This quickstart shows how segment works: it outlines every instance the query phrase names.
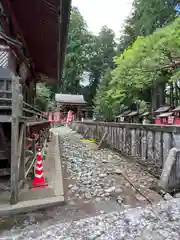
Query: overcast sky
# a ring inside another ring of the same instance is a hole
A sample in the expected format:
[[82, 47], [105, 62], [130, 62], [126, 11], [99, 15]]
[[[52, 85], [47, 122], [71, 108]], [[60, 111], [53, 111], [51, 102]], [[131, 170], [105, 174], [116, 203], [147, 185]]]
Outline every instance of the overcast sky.
[[79, 10], [83, 16], [89, 27], [89, 30], [96, 34], [98, 33], [103, 25], [107, 25], [109, 28], [113, 29], [116, 34], [117, 37], [119, 37], [123, 22], [125, 19], [130, 13], [132, 8], [132, 4], [133, 0], [72, 0], [72, 5], [78, 7]]

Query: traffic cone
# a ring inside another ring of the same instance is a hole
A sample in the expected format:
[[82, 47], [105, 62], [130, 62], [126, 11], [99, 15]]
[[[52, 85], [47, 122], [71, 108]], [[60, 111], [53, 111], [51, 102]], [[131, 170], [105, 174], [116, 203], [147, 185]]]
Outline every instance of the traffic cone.
[[40, 188], [47, 187], [48, 185], [48, 184], [45, 180], [43, 174], [43, 159], [40, 149], [37, 149], [36, 162], [34, 168], [34, 178], [32, 182], [32, 186], [30, 187], [31, 189], [34, 188]]

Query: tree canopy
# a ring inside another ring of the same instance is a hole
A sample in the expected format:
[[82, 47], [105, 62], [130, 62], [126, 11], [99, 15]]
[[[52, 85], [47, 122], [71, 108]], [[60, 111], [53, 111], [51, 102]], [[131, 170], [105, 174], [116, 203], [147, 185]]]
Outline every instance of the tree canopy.
[[[116, 54], [115, 49], [116, 48], [115, 35], [113, 31], [104, 25], [97, 36], [90, 32], [89, 31], [86, 23], [83, 17], [77, 8], [73, 7], [71, 11], [69, 30], [68, 38], [67, 51], [64, 68], [62, 83], [60, 89], [61, 93], [79, 94], [83, 94], [86, 100], [91, 107], [94, 101], [93, 100], [96, 94], [97, 87], [101, 80], [107, 68], [114, 68], [114, 63], [113, 58]], [[43, 103], [48, 96], [48, 89], [46, 89], [47, 97], [43, 97], [44, 95], [46, 86], [40, 84], [37, 88], [42, 87], [42, 93], [37, 90], [38, 101], [37, 101], [41, 108]], [[52, 93], [56, 93], [59, 89], [56, 87], [50, 88]], [[81, 84], [87, 81], [87, 87]]]
[[[180, 74], [180, 70], [174, 65], [173, 58], [175, 56], [180, 56], [180, 18], [177, 18], [173, 23], [163, 28], [157, 30], [152, 34], [146, 37], [140, 36], [135, 41], [132, 46], [128, 47], [120, 56], [114, 58], [116, 67], [111, 73], [111, 79], [108, 88], [97, 98], [101, 98], [101, 102], [106, 102], [107, 107], [114, 109], [114, 114], [117, 114], [115, 106], [119, 103], [119, 111], [121, 105], [130, 106], [132, 103], [140, 101], [141, 102], [147, 100], [146, 90], [156, 86], [162, 82], [174, 81], [178, 80]], [[96, 108], [97, 110], [100, 104], [96, 101]], [[102, 115], [102, 112], [97, 113]], [[106, 115], [104, 112], [104, 118]]]
[[83, 17], [77, 8], [72, 8], [69, 27], [68, 40], [67, 52], [66, 56], [65, 63], [63, 78], [61, 89], [62, 92], [67, 93], [78, 93], [80, 90], [80, 83], [82, 75], [85, 70], [86, 66], [89, 47], [90, 41], [90, 36], [87, 30], [87, 26], [85, 21]]
[[135, 0], [134, 3], [135, 25], [136, 35], [144, 35], [146, 36], [154, 32], [156, 29], [161, 28], [172, 22], [175, 18], [176, 13], [175, 8], [176, 4], [180, 1], [178, 0]]
[[87, 101], [90, 105], [93, 105], [93, 100], [96, 94], [97, 87], [101, 80], [107, 69], [108, 68], [113, 68], [114, 66], [113, 58], [115, 55], [115, 50], [116, 44], [114, 38], [115, 40], [115, 35], [113, 31], [105, 26], [103, 26], [98, 36], [93, 36], [93, 42], [91, 50], [89, 54], [88, 62], [87, 67], [87, 71], [89, 74], [89, 85], [86, 89], [86, 95], [85, 97]]
[[52, 110], [54, 107], [53, 97], [52, 93], [51, 88], [46, 85], [47, 84], [42, 83], [38, 83], [36, 87], [36, 105], [43, 111]]
[[134, 0], [133, 5], [133, 10], [130, 16], [128, 16], [124, 23], [124, 27], [123, 31], [119, 40], [118, 49], [119, 47], [119, 53], [122, 53], [127, 47], [132, 45], [138, 36], [146, 36], [151, 34], [156, 30], [165, 26], [170, 23], [174, 20], [176, 16], [176, 12], [175, 7], [179, 2], [179, 0]]
[[[93, 103], [93, 99], [96, 93], [96, 89], [102, 75], [107, 67], [111, 67], [114, 65], [113, 58], [115, 55], [115, 35], [113, 31], [105, 26], [101, 30], [98, 36], [95, 35], [88, 31], [87, 25], [83, 17], [77, 8], [73, 7], [71, 13], [70, 23], [69, 30], [67, 51], [64, 70], [63, 79], [63, 83], [60, 90], [64, 93], [69, 93], [74, 94], [79, 93], [83, 93], [85, 98], [90, 105], [94, 104]], [[88, 81], [88, 86], [82, 86], [83, 81]]]

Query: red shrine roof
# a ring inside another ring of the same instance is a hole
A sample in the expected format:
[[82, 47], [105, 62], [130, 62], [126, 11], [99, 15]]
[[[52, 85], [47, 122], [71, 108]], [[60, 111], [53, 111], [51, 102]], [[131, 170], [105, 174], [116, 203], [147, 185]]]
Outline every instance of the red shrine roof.
[[[51, 78], [57, 80], [62, 74], [62, 69], [66, 48], [67, 37], [68, 29], [69, 16], [70, 12], [71, 0], [6, 0], [2, 0], [7, 3], [7, 2], [11, 4], [11, 9], [22, 33], [24, 39], [27, 46], [28, 53], [34, 64], [35, 72], [40, 73], [46, 75]], [[60, 66], [59, 71], [58, 66]]]

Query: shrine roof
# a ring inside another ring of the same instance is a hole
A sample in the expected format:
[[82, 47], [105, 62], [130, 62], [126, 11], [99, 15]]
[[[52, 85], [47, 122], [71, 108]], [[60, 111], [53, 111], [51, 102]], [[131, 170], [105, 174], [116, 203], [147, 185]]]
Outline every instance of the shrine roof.
[[134, 111], [130, 112], [127, 116], [132, 117], [138, 115], [138, 111]]
[[175, 112], [180, 112], [180, 106], [177, 107], [171, 111]]
[[132, 111], [128, 110], [125, 110], [127, 111], [122, 112], [120, 115], [116, 116], [116, 118], [123, 117], [129, 116], [127, 115]]
[[167, 113], [162, 113], [156, 117], [167, 117], [172, 115], [174, 113], [170, 112], [165, 112]]
[[168, 111], [169, 111], [170, 107], [171, 106], [164, 106], [159, 108], [154, 112], [157, 113], [162, 113]]
[[[43, 74], [57, 81], [59, 81], [58, 77], [61, 77], [62, 73], [62, 69], [65, 55], [68, 30], [68, 25], [70, 12], [71, 0], [31, 0], [27, 1], [23, 0], [4, 0], [5, 3], [10, 2], [12, 11], [19, 26], [22, 32], [23, 37], [27, 46], [27, 49], [29, 53], [29, 58], [31, 58], [35, 68], [35, 72]], [[60, 67], [58, 70], [58, 65]]]
[[143, 112], [141, 116], [146, 116], [150, 115], [150, 112], [144, 112], [144, 114]]
[[85, 100], [84, 99], [83, 95], [67, 94], [55, 94], [55, 101], [62, 104], [70, 104], [79, 105], [83, 105], [87, 104]]

